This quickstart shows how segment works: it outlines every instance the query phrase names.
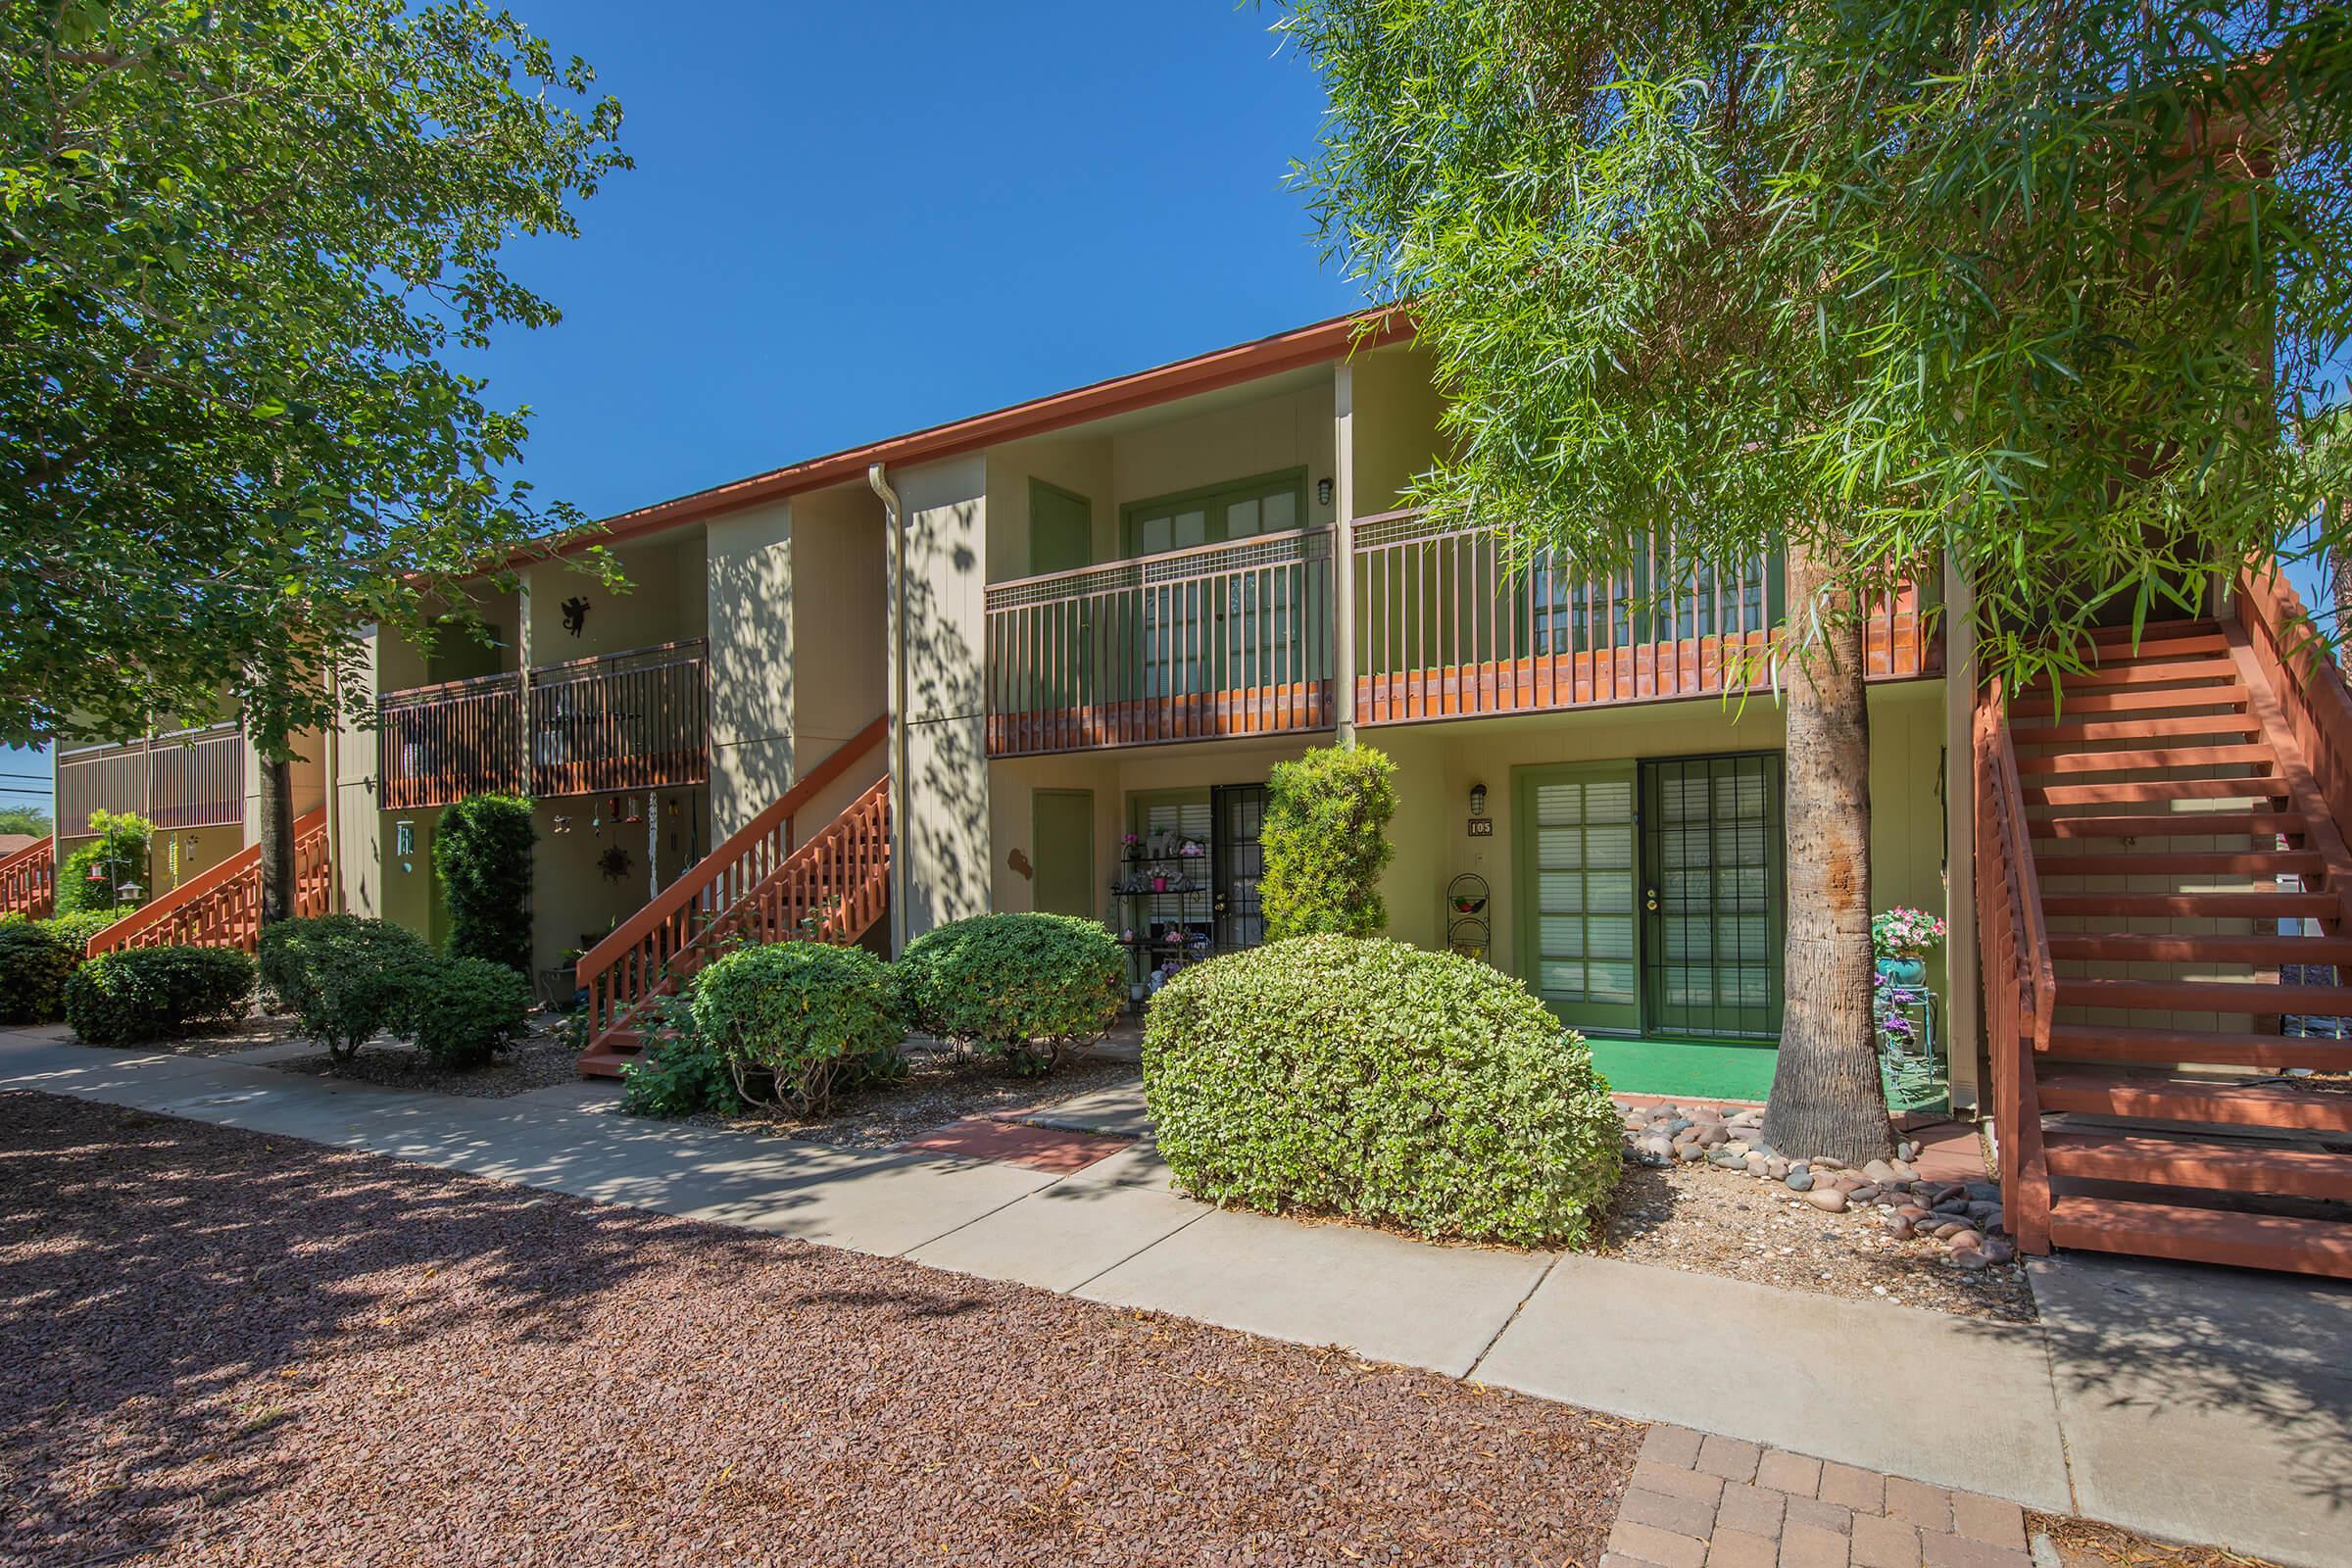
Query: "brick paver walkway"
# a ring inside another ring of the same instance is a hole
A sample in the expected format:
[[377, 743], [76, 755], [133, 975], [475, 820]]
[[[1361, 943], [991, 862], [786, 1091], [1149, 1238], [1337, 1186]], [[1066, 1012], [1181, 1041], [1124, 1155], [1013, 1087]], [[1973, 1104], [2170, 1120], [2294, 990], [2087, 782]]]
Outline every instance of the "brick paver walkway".
[[2014, 1502], [1937, 1488], [1683, 1428], [1659, 1426], [1647, 1433], [1601, 1568], [2030, 1568], [2023, 1510]]

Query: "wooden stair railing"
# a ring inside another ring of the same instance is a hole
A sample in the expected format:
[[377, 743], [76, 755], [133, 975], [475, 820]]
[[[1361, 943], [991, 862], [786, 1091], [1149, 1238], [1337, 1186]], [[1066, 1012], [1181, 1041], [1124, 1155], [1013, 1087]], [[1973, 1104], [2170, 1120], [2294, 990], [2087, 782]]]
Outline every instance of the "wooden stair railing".
[[2352, 693], [2315, 646], [2300, 603], [2269, 567], [2245, 573], [2226, 617], [2094, 631], [2082, 651], [2088, 669], [2064, 680], [2061, 692], [1986, 690], [1975, 729], [1984, 983], [2006, 1221], [2025, 1250], [2081, 1249], [2352, 1278], [2352, 1097], [2295, 1081], [2296, 1071], [2352, 1072], [2352, 854], [2341, 828], [2352, 806]]
[[[236, 948], [250, 954], [257, 950], [262, 900], [261, 845], [252, 844], [91, 937], [86, 950], [90, 956], [122, 949], [184, 945]], [[315, 916], [327, 912], [330, 897], [325, 811], [323, 807], [305, 814], [294, 823], [297, 916]]]
[[843, 945], [858, 942], [886, 910], [891, 851], [889, 782], [886, 774], [740, 900], [721, 912], [672, 955], [636, 1004], [613, 1012], [613, 1021], [579, 1058], [582, 1076], [616, 1075], [622, 1062], [642, 1049], [640, 1014], [656, 998], [666, 996], [733, 942], [763, 943], [808, 940]]
[[45, 919], [54, 911], [55, 884], [54, 840], [43, 838], [0, 858], [0, 913], [18, 913], [31, 919]]
[[2048, 1047], [2057, 988], [2002, 683], [1995, 677], [1978, 702], [1974, 725], [1976, 858], [1979, 882], [1980, 943], [1987, 1047], [1992, 1079], [1999, 1178], [2005, 1221], [2022, 1251], [2047, 1253], [2049, 1192], [2043, 1160], [2034, 1062]]
[[843, 744], [576, 962], [577, 985], [588, 994], [589, 1038], [593, 1050], [658, 992], [666, 966], [711, 926], [761, 888], [795, 855], [794, 819], [823, 791], [883, 743], [889, 728], [884, 714]]

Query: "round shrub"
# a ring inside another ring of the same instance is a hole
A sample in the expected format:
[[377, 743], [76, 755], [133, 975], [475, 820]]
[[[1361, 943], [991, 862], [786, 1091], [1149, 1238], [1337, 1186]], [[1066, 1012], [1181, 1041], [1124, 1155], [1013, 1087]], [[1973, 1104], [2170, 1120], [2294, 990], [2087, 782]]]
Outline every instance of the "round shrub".
[[974, 1046], [1004, 1056], [1023, 1071], [1049, 1071], [1069, 1046], [1094, 1042], [1112, 1026], [1126, 998], [1125, 956], [1117, 942], [1099, 922], [1080, 916], [1032, 913], [996, 913], [958, 920], [925, 933], [909, 944], [895, 966], [906, 1009], [915, 1027], [959, 1048]]
[[60, 1016], [67, 979], [81, 956], [81, 949], [60, 938], [43, 923], [17, 920], [0, 923], [0, 1023], [36, 1023], [53, 1021]]
[[1378, 939], [1312, 936], [1220, 957], [1178, 974], [1151, 1004], [1143, 1052], [1146, 1096], [1161, 1152], [1184, 1188], [1200, 1199], [1278, 1212], [1291, 1207], [1347, 1215], [1429, 1235], [1556, 1247], [1582, 1243], [1620, 1173], [1620, 1121], [1586, 1046], [1517, 981], [1472, 959]]
[[134, 906], [119, 906], [102, 907], [60, 914], [39, 923], [41, 927], [69, 945], [78, 957], [86, 951], [89, 939], [136, 911]]
[[725, 1060], [743, 1101], [820, 1110], [837, 1090], [900, 1073], [898, 1048], [906, 1032], [888, 967], [864, 951], [804, 940], [737, 949], [699, 971], [689, 1004], [694, 1032]]
[[431, 950], [422, 938], [389, 921], [340, 914], [276, 921], [263, 930], [259, 944], [259, 977], [296, 1018], [303, 1032], [326, 1045], [332, 1057], [347, 1059], [368, 1039], [395, 1021], [411, 972], [431, 960]]
[[463, 1068], [484, 1064], [522, 1035], [531, 1001], [528, 983], [511, 967], [479, 958], [457, 956], [411, 967], [397, 1005], [397, 1030], [408, 1037], [427, 1058], [442, 1066]]
[[120, 950], [100, 955], [74, 968], [65, 987], [65, 1017], [78, 1038], [92, 1045], [116, 1045], [170, 1038], [194, 1025], [241, 1016], [249, 1004], [255, 985], [255, 962], [235, 949], [168, 946]]
[[740, 1114], [745, 1108], [727, 1058], [696, 1031], [686, 998], [665, 997], [640, 1025], [646, 1046], [638, 1056], [620, 1067], [623, 1084], [620, 1107], [625, 1113], [661, 1118], [675, 1118], [710, 1111], [725, 1115]]

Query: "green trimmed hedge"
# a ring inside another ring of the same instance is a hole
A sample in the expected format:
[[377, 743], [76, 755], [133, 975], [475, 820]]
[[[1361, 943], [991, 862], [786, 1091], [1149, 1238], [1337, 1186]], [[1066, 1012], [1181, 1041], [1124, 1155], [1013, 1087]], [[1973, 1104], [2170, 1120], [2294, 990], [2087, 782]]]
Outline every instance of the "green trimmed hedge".
[[263, 929], [259, 945], [260, 978], [295, 1017], [303, 1032], [326, 1045], [332, 1057], [348, 1060], [368, 1039], [398, 1022], [410, 973], [432, 959], [430, 946], [420, 937], [391, 922], [343, 914], [280, 920]]
[[1161, 1152], [1188, 1193], [1221, 1204], [1331, 1212], [1425, 1234], [1535, 1246], [1574, 1246], [1587, 1239], [1621, 1171], [1620, 1121], [1586, 1046], [1517, 981], [1472, 959], [1383, 940], [1315, 935], [1225, 956], [1181, 972], [1152, 1002], [1143, 1051], [1146, 1096]]
[[446, 808], [432, 837], [431, 858], [450, 916], [448, 951], [452, 956], [487, 959], [527, 975], [531, 960], [531, 920], [532, 850], [537, 837], [531, 799], [514, 795], [487, 794], [463, 799]]
[[77, 958], [85, 952], [90, 938], [136, 911], [133, 906], [111, 906], [56, 915], [38, 924], [74, 949]]
[[1004, 1057], [1023, 1071], [1050, 1071], [1069, 1046], [1094, 1042], [1112, 1026], [1127, 996], [1124, 950], [1100, 923], [1086, 917], [1036, 913], [999, 913], [970, 917], [933, 929], [909, 943], [895, 967], [906, 1011], [915, 1027], [959, 1048], [976, 1047]]
[[118, 1045], [171, 1038], [196, 1024], [235, 1018], [244, 1012], [255, 987], [255, 961], [236, 949], [171, 946], [111, 951], [74, 967], [64, 989], [65, 1019], [79, 1039], [92, 1045]]
[[16, 919], [0, 923], [0, 1023], [41, 1023], [60, 1017], [67, 980], [80, 959], [82, 951], [51, 930], [48, 924]]
[[802, 940], [736, 949], [695, 975], [689, 1006], [695, 1034], [726, 1062], [743, 1101], [820, 1110], [839, 1089], [900, 1077], [905, 1069], [898, 1049], [906, 1032], [888, 966], [862, 950]]
[[1374, 937], [1386, 927], [1388, 913], [1377, 883], [1395, 852], [1385, 833], [1396, 808], [1395, 765], [1385, 755], [1369, 747], [1315, 749], [1271, 769], [1261, 838], [1263, 868], [1258, 884], [1267, 941], [1321, 933]]
[[442, 1066], [460, 1068], [482, 1065], [522, 1036], [532, 1000], [528, 983], [512, 968], [479, 957], [453, 957], [409, 966], [402, 984], [394, 1026], [429, 1059]]
[[746, 1109], [726, 1056], [696, 1031], [688, 999], [673, 996], [662, 999], [641, 1026], [645, 1048], [635, 1059], [623, 1063], [620, 1070], [623, 1086], [620, 1106], [625, 1113], [662, 1118], [681, 1117], [707, 1111], [735, 1116]]

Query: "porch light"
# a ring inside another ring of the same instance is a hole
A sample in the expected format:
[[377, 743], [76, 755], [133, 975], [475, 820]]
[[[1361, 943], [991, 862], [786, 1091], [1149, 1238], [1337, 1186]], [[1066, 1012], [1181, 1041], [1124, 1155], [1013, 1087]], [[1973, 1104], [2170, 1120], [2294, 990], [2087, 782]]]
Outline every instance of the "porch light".
[[1488, 789], [1482, 782], [1472, 786], [1469, 795], [1470, 808], [1472, 816], [1484, 816], [1488, 795]]
[[1327, 507], [1332, 504], [1334, 493], [1334, 480], [1328, 476], [1317, 481], [1316, 491], [1318, 504]]

